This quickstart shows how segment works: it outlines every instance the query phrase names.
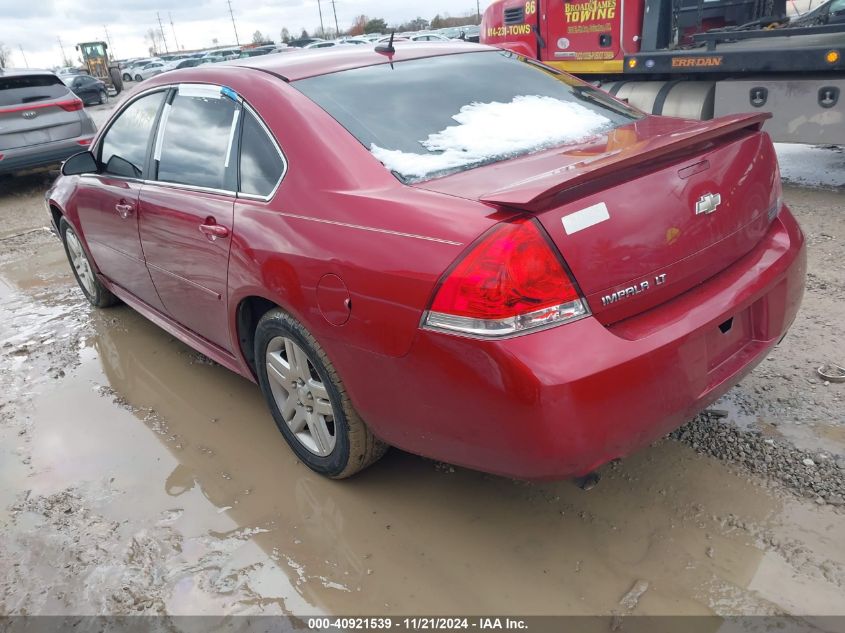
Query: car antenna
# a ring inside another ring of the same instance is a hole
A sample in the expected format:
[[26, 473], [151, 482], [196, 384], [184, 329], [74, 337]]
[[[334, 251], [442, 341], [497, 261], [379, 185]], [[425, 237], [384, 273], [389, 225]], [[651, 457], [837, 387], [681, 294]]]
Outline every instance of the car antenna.
[[396, 52], [393, 43], [394, 41], [395, 31], [394, 29], [391, 33], [390, 39], [387, 45], [378, 45], [374, 50], [379, 53], [393, 54]]

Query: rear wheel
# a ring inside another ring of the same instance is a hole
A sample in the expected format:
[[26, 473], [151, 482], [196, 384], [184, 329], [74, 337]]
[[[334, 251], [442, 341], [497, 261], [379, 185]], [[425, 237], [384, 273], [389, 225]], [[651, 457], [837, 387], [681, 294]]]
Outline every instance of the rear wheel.
[[107, 104], [109, 99], [108, 94], [105, 90], [101, 90], [99, 93], [99, 104], [102, 105]]
[[135, 80], [136, 82], [140, 82], [144, 80], [140, 74], [136, 74], [135, 76]]
[[275, 309], [265, 314], [258, 324], [255, 337], [255, 354], [259, 383], [277, 426], [298, 458], [317, 473], [336, 479], [349, 477], [378, 460], [388, 447], [375, 437], [355, 410], [334, 367], [313, 336], [295, 319], [281, 310]]
[[125, 81], [132, 81], [132, 76], [128, 73], [123, 73], [122, 78]]
[[115, 305], [119, 301], [99, 280], [84, 248], [74, 229], [63, 217], [59, 226], [60, 233], [71, 268], [80, 288], [88, 301], [96, 307], [103, 308]]

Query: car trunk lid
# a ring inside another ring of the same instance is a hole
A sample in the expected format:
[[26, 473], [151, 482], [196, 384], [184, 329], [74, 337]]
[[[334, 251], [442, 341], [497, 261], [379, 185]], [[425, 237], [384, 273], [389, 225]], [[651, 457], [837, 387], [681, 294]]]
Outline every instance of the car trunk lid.
[[42, 74], [40, 75], [12, 75], [0, 78], [0, 150], [8, 150], [77, 137], [82, 133], [82, 124], [78, 110], [67, 110], [61, 106], [78, 100], [55, 75]]
[[496, 207], [531, 212], [538, 218], [563, 255], [595, 316], [607, 325], [649, 309], [689, 289], [730, 265], [755, 246], [768, 229], [779, 188], [776, 156], [769, 138], [759, 130], [767, 115], [736, 115], [704, 123], [652, 117], [613, 130], [588, 142], [456, 174], [416, 185], [453, 195], [470, 196]]

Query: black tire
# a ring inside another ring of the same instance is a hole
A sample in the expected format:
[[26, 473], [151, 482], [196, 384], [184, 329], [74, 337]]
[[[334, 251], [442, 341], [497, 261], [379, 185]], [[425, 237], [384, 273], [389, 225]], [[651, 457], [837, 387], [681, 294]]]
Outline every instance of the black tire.
[[74, 263], [72, 254], [68, 244], [69, 235], [76, 239], [82, 250], [82, 253], [88, 263], [90, 270], [96, 272], [96, 269], [73, 228], [63, 217], [59, 225], [59, 232], [71, 269], [82, 292], [91, 305], [100, 308], [107, 308], [119, 303], [119, 299], [106, 288], [94, 274], [90, 289], [86, 288]]
[[101, 105], [107, 104], [109, 99], [108, 94], [105, 90], [101, 90], [99, 93], [99, 99], [98, 103]]
[[117, 67], [109, 68], [109, 75], [110, 79], [115, 91], [116, 95], [120, 93], [123, 89], [123, 77], [120, 71]]
[[136, 82], [140, 82], [144, 80], [140, 74], [136, 74], [135, 76], [135, 80]]
[[[260, 320], [256, 330], [254, 348], [259, 384], [275, 422], [288, 444], [300, 460], [317, 473], [335, 479], [347, 478], [369, 466], [383, 456], [388, 446], [374, 436], [354, 408], [334, 367], [314, 337], [295, 319], [280, 309], [273, 309], [265, 314]], [[327, 390], [332, 409], [335, 444], [331, 452], [324, 458], [309, 450], [293, 433], [281, 413], [269, 382], [267, 368], [267, 356], [269, 343], [279, 337], [290, 339], [304, 351], [312, 367]]]
[[123, 73], [122, 77], [123, 81], [129, 82], [127, 81], [132, 81], [132, 76], [128, 73]]

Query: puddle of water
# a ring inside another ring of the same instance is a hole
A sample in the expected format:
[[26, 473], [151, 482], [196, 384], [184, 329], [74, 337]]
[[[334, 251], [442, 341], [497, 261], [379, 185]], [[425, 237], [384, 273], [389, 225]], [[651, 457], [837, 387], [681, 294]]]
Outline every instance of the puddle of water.
[[[99, 612], [408, 614], [439, 613], [605, 614], [624, 611], [618, 602], [638, 579], [650, 583], [634, 612], [643, 614], [758, 613], [841, 613], [845, 558], [841, 515], [772, 494], [721, 464], [674, 442], [664, 442], [606, 470], [601, 485], [586, 494], [568, 483], [524, 484], [460, 469], [439, 469], [430, 461], [396, 451], [351, 481], [326, 481], [298, 463], [275, 428], [256, 386], [221, 368], [199, 362], [193, 352], [127, 308], [91, 312], [62, 284], [33, 285], [18, 264], [0, 269], [6, 288], [0, 302], [10, 325], [0, 326], [0, 340], [57, 340], [53, 358], [40, 347], [22, 357], [2, 356], [4, 382], [16, 417], [0, 424], [2, 493], [4, 545], [0, 545], [0, 569], [24, 568], [26, 574], [0, 573], [0, 610], [45, 613]], [[44, 254], [39, 274], [58, 275], [60, 260]], [[79, 345], [60, 345], [61, 337], [79, 338]]]
[[766, 436], [776, 438], [785, 438], [799, 448], [808, 451], [818, 451], [836, 454], [845, 454], [845, 426], [840, 425], [845, 422], [844, 416], [839, 423], [827, 423], [819, 420], [809, 421], [798, 415], [787, 415], [774, 413], [762, 414], [757, 410], [750, 414], [742, 401], [741, 391], [743, 387], [739, 386], [718, 400], [712, 407], [727, 412], [729, 421], [744, 430], [756, 430]]

